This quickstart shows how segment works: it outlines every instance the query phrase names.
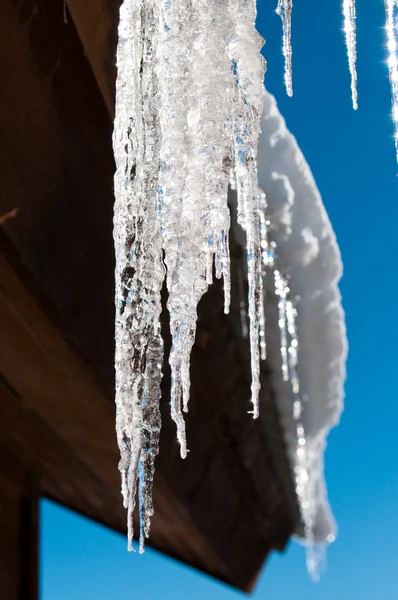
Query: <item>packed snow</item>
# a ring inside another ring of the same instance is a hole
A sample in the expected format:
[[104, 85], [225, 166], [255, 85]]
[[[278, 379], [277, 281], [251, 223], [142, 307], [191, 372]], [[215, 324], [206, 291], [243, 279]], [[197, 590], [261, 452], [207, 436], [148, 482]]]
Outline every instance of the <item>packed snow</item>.
[[[311, 172], [294, 138], [287, 129], [273, 96], [266, 92], [264, 102], [258, 158], [259, 183], [267, 197], [267, 212], [270, 223], [268, 235], [275, 242], [279, 263], [289, 277], [290, 304], [287, 311], [281, 304], [286, 302], [280, 273], [276, 274], [278, 297], [276, 301], [269, 278], [267, 286], [267, 358], [272, 368], [278, 405], [292, 465], [298, 486], [303, 474], [298, 445], [305, 447], [305, 467], [309, 477], [305, 482], [305, 496], [300, 503], [306, 521], [311, 523], [310, 537], [304, 532], [305, 540], [310, 546], [333, 541], [336, 535], [336, 525], [328, 503], [324, 475], [323, 460], [328, 432], [338, 423], [343, 406], [347, 345], [344, 316], [338, 285], [342, 270], [340, 254], [332, 228]], [[281, 334], [280, 319], [283, 311], [291, 323], [282, 322], [282, 328], [290, 328], [298, 353], [292, 357], [294, 369], [293, 376], [287, 378], [286, 333]], [[292, 390], [295, 376], [299, 383], [303, 407], [297, 406]], [[316, 552], [309, 555], [309, 568], [313, 573], [317, 567], [313, 563]], [[305, 433], [305, 442], [298, 444], [298, 438]], [[272, 317], [279, 308], [279, 318]], [[292, 313], [293, 308], [297, 313], [294, 320]], [[293, 414], [299, 408], [301, 415]], [[298, 421], [299, 415], [303, 430]]]

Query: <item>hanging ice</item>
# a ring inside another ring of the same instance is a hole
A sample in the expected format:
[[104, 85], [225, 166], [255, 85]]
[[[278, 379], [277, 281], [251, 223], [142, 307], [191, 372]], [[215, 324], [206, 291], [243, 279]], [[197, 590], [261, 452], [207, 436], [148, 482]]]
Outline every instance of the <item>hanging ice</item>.
[[260, 311], [259, 320], [259, 335], [260, 357], [262, 361], [266, 360], [266, 319], [265, 310], [266, 288], [266, 282], [267, 268], [269, 264], [269, 254], [268, 231], [268, 226], [266, 214], [267, 205], [266, 202], [266, 197], [264, 192], [259, 192], [259, 220], [260, 228], [261, 260], [262, 266]]
[[398, 162], [398, 0], [385, 0], [386, 20], [386, 26], [388, 57], [389, 76], [391, 88], [392, 102], [392, 116], [394, 127], [394, 135], [397, 158]]
[[277, 13], [281, 18], [283, 31], [283, 52], [285, 63], [285, 85], [288, 96], [293, 96], [292, 75], [292, 56], [291, 33], [291, 21], [293, 4], [293, 0], [278, 0]]
[[356, 9], [355, 4], [356, 0], [343, 0], [344, 28], [348, 57], [349, 67], [351, 78], [351, 90], [353, 107], [356, 111], [358, 107], [357, 82], [356, 61]]
[[225, 312], [229, 310], [230, 283], [228, 238], [230, 223], [227, 195], [230, 173], [234, 170], [238, 196], [238, 220], [246, 230], [248, 262], [250, 339], [252, 355], [252, 399], [254, 416], [258, 417], [259, 371], [259, 309], [261, 298], [261, 258], [258, 210], [256, 157], [263, 97], [264, 61], [259, 52], [264, 42], [254, 29], [256, 13], [255, 0], [230, 0], [221, 6], [217, 0], [125, 0], [120, 10], [119, 39], [117, 54], [116, 115], [113, 141], [116, 164], [114, 234], [116, 253], [116, 383], [117, 431], [121, 457], [122, 491], [128, 512], [129, 544], [132, 548], [133, 528], [132, 523], [137, 483], [141, 526], [140, 550], [149, 531], [152, 508], [151, 490], [160, 429], [159, 404], [163, 350], [159, 321], [161, 309], [160, 294], [166, 274], [172, 343], [170, 355], [171, 373], [171, 409], [183, 458], [187, 452], [183, 412], [188, 409], [190, 385], [190, 354], [196, 331], [197, 305], [213, 278], [213, 262], [216, 277], [224, 276]]
[[114, 149], [117, 168], [115, 178], [114, 234], [116, 257], [116, 346], [115, 360], [116, 380], [117, 435], [121, 456], [119, 467], [121, 472], [124, 503], [128, 511], [128, 542], [131, 550], [133, 534], [133, 513], [135, 505], [136, 481], [139, 476], [140, 518], [141, 522], [140, 545], [142, 551], [145, 536], [149, 535], [150, 519], [153, 512], [151, 490], [160, 429], [159, 402], [163, 348], [159, 320], [161, 308], [160, 293], [164, 278], [161, 237], [152, 190], [157, 188], [159, 151], [158, 124], [155, 103], [157, 84], [154, 71], [153, 48], [150, 35], [154, 28], [156, 14], [149, 1], [145, 6], [134, 0], [126, 0], [120, 10], [117, 93], [114, 135]]

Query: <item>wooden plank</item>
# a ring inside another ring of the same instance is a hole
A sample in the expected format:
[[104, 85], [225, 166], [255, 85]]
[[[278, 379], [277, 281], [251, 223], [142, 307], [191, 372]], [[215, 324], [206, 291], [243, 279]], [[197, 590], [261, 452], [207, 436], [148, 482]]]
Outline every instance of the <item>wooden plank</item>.
[[67, 0], [69, 19], [73, 21], [76, 27], [84, 48], [85, 53], [88, 59], [110, 115], [114, 113], [114, 82], [116, 70], [116, 59], [117, 25], [121, 0], [87, 0], [83, 3], [79, 0]]
[[1, 531], [0, 542], [0, 589], [1, 597], [10, 600], [38, 600], [38, 498], [33, 475], [26, 471], [26, 466], [1, 443], [0, 448], [0, 524]]

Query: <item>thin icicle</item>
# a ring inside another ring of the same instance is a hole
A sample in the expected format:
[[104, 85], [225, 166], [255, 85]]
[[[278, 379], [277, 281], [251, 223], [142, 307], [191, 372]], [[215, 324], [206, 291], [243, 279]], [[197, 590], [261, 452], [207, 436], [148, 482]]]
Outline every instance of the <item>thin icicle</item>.
[[293, 96], [292, 73], [292, 56], [291, 33], [291, 21], [293, 4], [293, 0], [278, 0], [278, 5], [276, 11], [282, 20], [283, 36], [283, 54], [285, 62], [285, 72], [284, 77], [287, 94], [291, 97]]
[[286, 315], [288, 332], [290, 337], [290, 341], [288, 349], [288, 358], [290, 377], [293, 391], [295, 394], [299, 393], [299, 382], [297, 373], [298, 353], [298, 341], [295, 322], [297, 312], [293, 305], [292, 301], [288, 300], [286, 303]]
[[357, 57], [356, 48], [356, 5], [355, 7], [356, 0], [343, 0], [344, 29], [348, 56], [349, 67], [351, 78], [351, 88], [353, 108], [357, 111], [358, 105], [357, 82], [356, 61]]
[[246, 339], [248, 336], [247, 314], [246, 307], [246, 302], [247, 296], [244, 289], [244, 277], [242, 267], [238, 266], [238, 278], [239, 300], [239, 307], [241, 328], [241, 332], [242, 338]]
[[255, 419], [259, 414], [260, 366], [259, 337], [259, 327], [261, 292], [261, 253], [259, 228], [257, 166], [256, 161], [258, 140], [260, 133], [260, 121], [264, 91], [263, 82], [259, 80], [258, 73], [264, 73], [264, 60], [259, 53], [264, 41], [255, 30], [256, 4], [253, 0], [229, 0], [229, 12], [233, 16], [234, 28], [228, 50], [236, 85], [231, 98], [231, 111], [234, 136], [234, 159], [237, 189], [237, 214], [238, 222], [245, 229], [247, 242], [248, 290], [249, 335], [251, 355], [251, 369], [252, 377], [251, 390], [252, 414]]
[[259, 194], [259, 212], [260, 232], [261, 258], [262, 267], [261, 276], [261, 290], [260, 313], [260, 329], [259, 333], [260, 355], [261, 360], [265, 361], [267, 356], [266, 337], [266, 318], [265, 313], [266, 291], [266, 278], [268, 263], [268, 247], [269, 249], [268, 237], [266, 212], [267, 206], [265, 193], [260, 191]]
[[[320, 562], [319, 559], [321, 547], [314, 544], [313, 527], [314, 508], [308, 467], [307, 439], [304, 424], [302, 419], [304, 407], [301, 394], [298, 370], [298, 352], [299, 344], [296, 323], [297, 311], [290, 296], [289, 281], [290, 277], [284, 273], [279, 265], [279, 261], [276, 255], [276, 243], [268, 241], [268, 228], [270, 224], [266, 211], [267, 207], [265, 194], [261, 193], [260, 198], [260, 213], [259, 211], [262, 254], [262, 268], [263, 289], [265, 290], [266, 275], [268, 268], [273, 273], [275, 294], [278, 300], [278, 321], [281, 362], [281, 372], [283, 381], [289, 384], [291, 389], [292, 407], [292, 415], [295, 431], [294, 442], [289, 448], [291, 456], [295, 482], [295, 489], [299, 505], [304, 533], [303, 537], [307, 548], [307, 564], [308, 572], [315, 581], [318, 576]], [[260, 349], [262, 349], [262, 337], [260, 333]]]
[[263, 281], [263, 277], [261, 280], [261, 285], [260, 289], [261, 295], [260, 309], [259, 328], [259, 336], [260, 356], [261, 361], [265, 361], [267, 357], [266, 336], [266, 328], [265, 305], [264, 307], [265, 299], [265, 287]]
[[288, 356], [287, 334], [286, 317], [286, 304], [287, 284], [283, 274], [278, 270], [274, 270], [275, 292], [278, 297], [278, 304], [279, 318], [278, 322], [280, 334], [280, 348], [282, 364], [282, 376], [284, 381], [289, 381]]
[[394, 127], [394, 136], [397, 160], [398, 162], [398, 0], [385, 0], [386, 20], [386, 26], [388, 57], [389, 76], [391, 89], [392, 101], [392, 116]]
[[269, 243], [267, 247], [267, 258], [262, 258], [273, 271], [274, 277], [275, 293], [278, 299], [278, 322], [280, 342], [280, 350], [282, 366], [282, 379], [289, 384], [291, 389], [292, 407], [292, 417], [295, 429], [294, 443], [289, 447], [294, 475], [296, 493], [300, 510], [303, 529], [303, 540], [306, 546], [307, 568], [311, 578], [315, 581], [319, 579], [319, 572], [321, 564], [322, 546], [314, 543], [313, 529], [315, 504], [312, 500], [312, 493], [309, 468], [309, 462], [306, 433], [303, 421], [304, 404], [302, 399], [298, 371], [298, 352], [299, 346], [296, 323], [297, 311], [290, 296], [290, 291], [288, 283], [290, 278], [277, 265], [279, 261], [275, 255], [276, 244]]
[[[295, 443], [290, 449], [295, 481], [295, 489], [300, 510], [304, 534], [303, 539], [306, 546], [307, 568], [311, 578], [316, 582], [319, 578], [319, 572], [321, 564], [322, 546], [314, 543], [313, 527], [314, 521], [314, 511], [317, 507], [312, 500], [312, 493], [309, 469], [309, 462], [306, 433], [303, 421], [304, 404], [302, 399], [298, 371], [298, 354], [299, 344], [296, 323], [297, 311], [290, 296], [290, 291], [288, 283], [290, 277], [284, 274], [279, 267], [274, 269], [275, 293], [278, 298], [278, 306], [279, 318], [278, 323], [280, 335], [280, 350], [282, 362], [282, 379], [290, 384], [292, 401], [292, 416], [295, 429]], [[275, 261], [274, 251], [272, 253], [272, 261], [268, 263], [273, 266]]]

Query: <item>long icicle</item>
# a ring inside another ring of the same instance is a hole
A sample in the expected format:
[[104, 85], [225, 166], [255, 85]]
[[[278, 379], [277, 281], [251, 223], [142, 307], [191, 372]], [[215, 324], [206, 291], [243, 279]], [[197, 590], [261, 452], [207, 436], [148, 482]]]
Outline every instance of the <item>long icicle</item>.
[[229, 244], [230, 214], [227, 201], [230, 172], [235, 169], [238, 191], [239, 217], [247, 232], [249, 287], [248, 307], [250, 326], [253, 416], [258, 417], [259, 377], [259, 347], [258, 342], [261, 275], [256, 161], [263, 96], [264, 60], [260, 53], [264, 41], [255, 29], [256, 0], [229, 0], [220, 15], [219, 0], [124, 0], [120, 10], [117, 91], [113, 144], [116, 164], [114, 234], [116, 254], [116, 381], [117, 433], [121, 456], [122, 491], [128, 515], [128, 542], [132, 550], [133, 522], [138, 480], [138, 499], [140, 519], [140, 552], [148, 535], [153, 512], [152, 486], [160, 429], [159, 403], [163, 345], [160, 332], [161, 292], [165, 277], [165, 262], [172, 343], [169, 360], [171, 368], [171, 413], [176, 425], [182, 458], [188, 454], [183, 411], [187, 411], [190, 391], [190, 355], [196, 333], [197, 305], [212, 279], [213, 266], [216, 277], [224, 279], [226, 313], [229, 309], [230, 293]]
[[235, 172], [237, 187], [237, 221], [246, 231], [247, 247], [249, 335], [251, 358], [251, 372], [252, 376], [251, 391], [252, 412], [254, 419], [259, 417], [260, 366], [259, 331], [261, 292], [261, 258], [260, 231], [258, 211], [259, 207], [257, 171], [257, 148], [260, 131], [260, 121], [264, 91], [263, 82], [259, 80], [258, 73], [264, 73], [264, 61], [259, 52], [265, 40], [256, 32], [254, 25], [256, 17], [256, 3], [251, 0], [229, 0], [230, 11], [234, 24], [234, 28], [228, 49], [235, 84], [231, 101], [231, 116], [233, 127]]
[[356, 0], [343, 0], [344, 29], [345, 35], [348, 58], [350, 75], [351, 75], [351, 90], [353, 107], [356, 111], [358, 107], [357, 79], [356, 64], [357, 55], [356, 50], [356, 5], [355, 7]]
[[153, 513], [152, 492], [155, 458], [158, 451], [160, 428], [159, 402], [163, 343], [160, 330], [161, 292], [165, 273], [163, 264], [160, 229], [156, 217], [156, 204], [153, 191], [157, 186], [158, 174], [159, 140], [152, 134], [158, 126], [155, 108], [157, 82], [154, 71], [153, 50], [153, 32], [157, 18], [155, 0], [125, 0], [120, 10], [119, 39], [117, 58], [118, 74], [116, 90], [116, 106], [113, 142], [116, 166], [115, 181], [114, 232], [116, 259], [116, 346], [115, 359], [116, 381], [116, 428], [121, 457], [119, 468], [122, 478], [122, 491], [127, 512], [129, 550], [133, 549], [133, 514], [136, 502], [137, 479], [139, 478], [140, 550], [143, 551], [144, 540], [149, 534], [151, 517]]
[[278, 5], [276, 11], [282, 20], [283, 36], [283, 54], [285, 62], [285, 70], [284, 79], [287, 93], [289, 97], [293, 97], [292, 72], [292, 55], [291, 32], [291, 20], [292, 16], [293, 0], [278, 0]]
[[386, 22], [385, 26], [387, 37], [388, 61], [390, 85], [391, 86], [392, 106], [392, 116], [394, 128], [394, 136], [397, 160], [398, 162], [398, 0], [385, 0]]

